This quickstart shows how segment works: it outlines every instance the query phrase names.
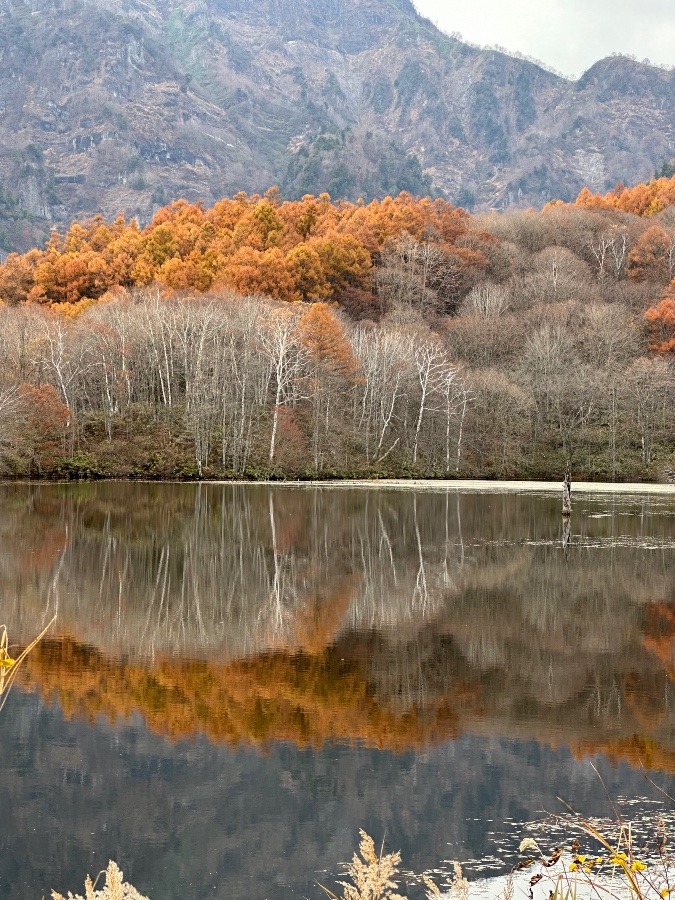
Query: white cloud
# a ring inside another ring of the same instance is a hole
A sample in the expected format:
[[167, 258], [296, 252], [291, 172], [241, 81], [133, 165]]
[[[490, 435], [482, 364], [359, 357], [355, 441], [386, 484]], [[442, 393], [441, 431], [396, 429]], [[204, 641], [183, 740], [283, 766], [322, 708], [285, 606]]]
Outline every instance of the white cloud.
[[482, 45], [498, 44], [513, 52], [517, 51], [537, 58], [568, 76], [579, 75], [598, 60], [614, 53], [634, 55], [641, 60], [647, 58], [660, 65], [675, 65], [675, 13], [672, 0], [562, 0], [518, 0], [514, 3], [506, 3], [502, 0], [477, 0], [461, 3], [451, 0], [414, 0], [417, 9], [447, 32], [460, 31], [466, 41]]

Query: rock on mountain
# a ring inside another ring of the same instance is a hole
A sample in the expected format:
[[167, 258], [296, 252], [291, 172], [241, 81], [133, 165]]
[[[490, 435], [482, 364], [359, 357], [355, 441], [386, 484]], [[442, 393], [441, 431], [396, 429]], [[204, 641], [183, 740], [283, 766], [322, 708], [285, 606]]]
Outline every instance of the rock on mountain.
[[178, 197], [211, 201], [240, 190], [261, 191], [277, 183], [288, 196], [325, 192], [352, 199], [408, 191], [441, 195], [470, 208], [537, 205], [552, 197], [572, 198], [585, 183], [595, 190], [650, 177], [658, 165], [675, 154], [675, 73], [616, 56], [598, 63], [574, 83], [526, 60], [472, 47], [442, 33], [417, 13], [410, 0], [39, 0], [0, 0], [0, 248], [25, 247], [76, 217], [124, 214], [146, 222], [158, 206]]

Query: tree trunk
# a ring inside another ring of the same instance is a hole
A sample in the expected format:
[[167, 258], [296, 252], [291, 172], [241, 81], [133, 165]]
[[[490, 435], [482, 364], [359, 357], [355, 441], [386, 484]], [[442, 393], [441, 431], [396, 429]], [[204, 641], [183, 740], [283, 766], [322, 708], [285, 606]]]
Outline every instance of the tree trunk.
[[563, 493], [562, 514], [565, 518], [571, 516], [572, 511], [571, 500], [571, 478], [570, 465], [568, 461], [563, 486]]

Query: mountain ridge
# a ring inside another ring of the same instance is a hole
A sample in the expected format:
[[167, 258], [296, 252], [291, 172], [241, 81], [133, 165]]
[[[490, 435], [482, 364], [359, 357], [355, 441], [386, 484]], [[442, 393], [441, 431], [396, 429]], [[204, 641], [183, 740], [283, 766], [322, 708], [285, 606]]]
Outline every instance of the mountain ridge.
[[100, 212], [109, 219], [120, 213], [147, 222], [158, 207], [178, 197], [209, 202], [240, 190], [260, 192], [277, 183], [287, 197], [324, 191], [353, 200], [407, 191], [445, 197], [468, 208], [540, 205], [554, 197], [570, 199], [584, 186], [603, 191], [618, 181], [642, 181], [675, 153], [675, 73], [618, 56], [599, 61], [574, 82], [528, 60], [491, 49], [476, 48], [440, 31], [407, 0], [300, 0], [268, 0], [252, 5], [241, 0], [115, 0], [105, 6], [97, 0], [0, 0], [0, 248], [21, 250], [43, 239], [48, 230]]

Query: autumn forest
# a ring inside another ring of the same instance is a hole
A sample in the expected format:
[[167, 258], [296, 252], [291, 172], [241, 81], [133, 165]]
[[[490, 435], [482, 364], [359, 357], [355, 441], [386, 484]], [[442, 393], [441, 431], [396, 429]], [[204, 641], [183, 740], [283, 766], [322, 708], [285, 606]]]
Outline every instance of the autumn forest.
[[326, 194], [286, 202], [274, 188], [263, 196], [239, 194], [208, 209], [182, 200], [160, 210], [145, 229], [120, 217], [110, 223], [99, 217], [52, 235], [45, 248], [8, 256], [0, 268], [0, 473], [6, 477], [280, 478], [421, 476], [558, 477], [570, 458], [576, 477], [601, 480], [661, 480], [674, 478], [675, 320], [675, 176], [628, 188], [620, 185], [603, 197], [584, 190], [573, 204], [550, 202], [544, 209], [470, 214], [441, 200], [418, 199], [406, 194], [369, 203], [334, 201]]

